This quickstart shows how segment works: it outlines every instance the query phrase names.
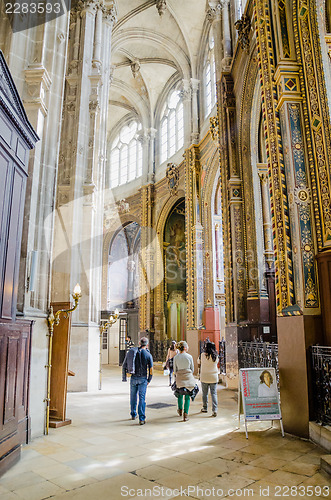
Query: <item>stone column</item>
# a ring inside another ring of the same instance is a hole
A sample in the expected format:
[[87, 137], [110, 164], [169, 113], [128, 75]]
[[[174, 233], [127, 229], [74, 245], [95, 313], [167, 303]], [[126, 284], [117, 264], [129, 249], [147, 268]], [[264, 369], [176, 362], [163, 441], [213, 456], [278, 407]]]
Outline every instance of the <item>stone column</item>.
[[59, 166], [61, 173], [59, 177], [54, 253], [57, 262], [53, 270], [52, 300], [56, 302], [68, 297], [75, 283], [79, 282], [82, 289], [82, 297], [78, 308], [73, 315], [70, 357], [72, 370], [77, 374], [69, 380], [69, 390], [95, 390], [98, 383], [99, 331], [98, 327], [101, 304], [102, 252], [103, 224], [104, 180], [104, 168], [106, 153], [106, 130], [109, 84], [111, 33], [115, 17], [113, 9], [107, 10], [102, 3], [93, 0], [79, 3], [76, 9], [71, 11], [71, 28], [72, 38], [70, 39], [68, 69], [65, 92], [65, 108], [63, 118], [63, 128]]
[[227, 70], [230, 66], [232, 57], [231, 32], [230, 27], [230, 11], [229, 13], [230, 0], [221, 0], [222, 8], [223, 30], [223, 54], [224, 56], [222, 62], [223, 70]]
[[192, 117], [191, 108], [191, 96], [192, 94], [190, 84], [188, 80], [182, 80], [182, 89], [180, 93], [180, 97], [182, 98], [184, 110], [184, 147], [189, 147], [191, 143], [191, 115]]
[[191, 88], [192, 110], [191, 116], [192, 122], [191, 143], [197, 144], [199, 141], [199, 129], [198, 122], [199, 124], [198, 101], [199, 80], [192, 78], [191, 77], [190, 84]]
[[223, 37], [222, 18], [222, 5], [220, 0], [209, 0], [208, 4], [209, 6], [207, 13], [207, 18], [211, 24], [211, 32], [213, 36], [214, 40], [214, 49], [216, 72], [216, 82], [220, 79], [222, 68], [222, 61], [224, 57]]
[[155, 180], [155, 139], [157, 130], [154, 128], [150, 128], [148, 131], [148, 136], [147, 134], [148, 140], [148, 180], [147, 178], [148, 183], [156, 181]]
[[268, 171], [268, 164], [257, 164], [258, 174], [260, 179], [261, 185], [262, 211], [263, 225], [264, 249], [265, 262], [269, 270], [272, 270], [274, 266], [274, 255], [272, 237], [272, 224], [270, 214], [269, 184]]

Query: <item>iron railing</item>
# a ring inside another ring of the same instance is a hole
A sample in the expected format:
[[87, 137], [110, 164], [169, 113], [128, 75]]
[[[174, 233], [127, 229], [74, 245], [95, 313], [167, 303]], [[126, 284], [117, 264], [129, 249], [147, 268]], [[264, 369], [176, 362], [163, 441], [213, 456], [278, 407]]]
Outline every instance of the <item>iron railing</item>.
[[167, 356], [167, 352], [169, 347], [170, 347], [172, 340], [170, 339], [167, 339], [163, 340], [150, 340], [150, 342], [148, 348], [153, 358], [154, 363], [159, 361], [164, 362]]
[[238, 356], [239, 368], [247, 368], [264, 367], [275, 368], [278, 387], [279, 385], [279, 376], [278, 353], [278, 344], [265, 342], [244, 341], [240, 341], [238, 348]]
[[220, 372], [222, 375], [226, 374], [226, 344], [224, 338], [221, 338], [223, 339], [219, 341], [219, 356]]
[[327, 425], [331, 425], [331, 347], [313, 346], [311, 348], [312, 355], [313, 377], [313, 384], [314, 404], [315, 416], [317, 421]]

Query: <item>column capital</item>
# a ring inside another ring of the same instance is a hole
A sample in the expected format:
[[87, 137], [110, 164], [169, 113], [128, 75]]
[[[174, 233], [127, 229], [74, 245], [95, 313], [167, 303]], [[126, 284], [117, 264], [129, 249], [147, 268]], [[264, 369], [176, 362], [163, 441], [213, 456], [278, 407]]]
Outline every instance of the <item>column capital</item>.
[[112, 27], [117, 21], [117, 12], [115, 7], [113, 6], [109, 8], [106, 8], [104, 5], [102, 8], [103, 17], [104, 21]]
[[79, 0], [76, 6], [76, 12], [82, 16], [88, 12], [94, 14], [97, 10], [98, 5], [98, 1], [96, 0]]
[[199, 88], [199, 86], [200, 80], [192, 78], [190, 80], [190, 85], [193, 92], [197, 92]]
[[221, 15], [221, 8], [222, 8], [220, 0], [210, 0], [208, 3], [208, 7], [206, 11], [206, 16], [208, 21], [212, 24], [216, 19], [220, 21]]
[[188, 80], [184, 80], [183, 78], [181, 85], [180, 96], [183, 101], [186, 101], [191, 100], [191, 90], [190, 83]]

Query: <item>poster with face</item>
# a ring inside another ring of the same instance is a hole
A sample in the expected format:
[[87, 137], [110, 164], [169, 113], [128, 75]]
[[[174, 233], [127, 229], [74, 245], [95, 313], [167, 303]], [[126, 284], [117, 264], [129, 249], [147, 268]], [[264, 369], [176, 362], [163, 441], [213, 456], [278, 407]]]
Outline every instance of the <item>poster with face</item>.
[[281, 414], [278, 390], [276, 380], [275, 368], [248, 368], [246, 369], [240, 369], [240, 388], [243, 410], [246, 420], [275, 420], [281, 418]]

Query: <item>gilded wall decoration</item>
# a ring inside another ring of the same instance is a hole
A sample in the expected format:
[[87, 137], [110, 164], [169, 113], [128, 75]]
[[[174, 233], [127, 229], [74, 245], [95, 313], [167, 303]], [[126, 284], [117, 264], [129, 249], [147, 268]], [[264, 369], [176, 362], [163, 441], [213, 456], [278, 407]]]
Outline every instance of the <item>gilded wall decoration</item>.
[[[214, 203], [215, 180], [219, 179], [220, 173], [219, 167], [220, 163], [219, 149], [218, 146], [215, 152], [215, 146], [211, 143], [214, 147], [204, 148], [205, 151], [201, 158], [201, 163], [206, 166], [203, 168], [204, 179], [202, 183], [201, 202], [202, 212], [202, 225], [204, 229], [203, 234], [204, 262], [204, 301], [205, 305], [215, 305], [214, 274], [213, 251], [213, 235], [214, 227], [213, 223]], [[205, 139], [206, 139], [210, 136], [208, 134]], [[209, 144], [211, 142], [209, 138]]]
[[251, 23], [250, 19], [247, 15], [243, 14], [241, 18], [242, 19], [237, 20], [234, 24], [235, 27], [238, 32], [238, 40], [240, 45], [243, 50], [249, 51], [249, 38], [251, 27]]
[[266, 132], [266, 142], [271, 184], [270, 194], [275, 256], [276, 291], [276, 301], [278, 315], [286, 315], [301, 314], [295, 303], [293, 275], [293, 266], [291, 252], [291, 245], [289, 221], [289, 214], [282, 147], [279, 118], [277, 111], [277, 102], [276, 87], [274, 83], [275, 66], [274, 62], [273, 43], [271, 33], [269, 6], [262, 0], [256, 0], [255, 13], [255, 20], [261, 84], [263, 113]]
[[283, 54], [282, 54], [285, 59], [291, 57], [290, 45], [289, 38], [287, 22], [286, 4], [286, 0], [278, 0], [278, 5], [280, 25], [281, 38], [282, 42], [282, 50]]
[[303, 136], [301, 128], [300, 109], [298, 104], [289, 104], [287, 106], [290, 124], [291, 141], [295, 183], [294, 196], [298, 209], [302, 257], [304, 286], [304, 306], [307, 308], [315, 308], [319, 307], [317, 278], [315, 270], [314, 259], [314, 253], [313, 230], [310, 209], [310, 191], [307, 178], [306, 171]]
[[178, 191], [179, 181], [179, 168], [177, 164], [171, 163], [167, 163], [166, 176], [166, 177], [168, 181], [168, 187], [169, 191], [172, 196], [176, 196]]
[[185, 217], [186, 239], [187, 279], [186, 295], [187, 305], [187, 326], [188, 330], [197, 328], [198, 310], [202, 307], [198, 300], [198, 286], [200, 283], [198, 274], [203, 270], [197, 267], [198, 250], [197, 246], [200, 246], [200, 237], [198, 237], [196, 232], [200, 223], [200, 208], [199, 204], [200, 188], [200, 171], [199, 148], [194, 145], [185, 151]]
[[304, 120], [309, 162], [317, 239], [319, 250], [331, 246], [331, 188], [329, 163], [331, 156], [331, 134], [330, 117], [325, 84], [317, 22], [315, 1], [311, 0], [302, 1], [294, 0], [293, 5], [293, 21], [297, 59], [300, 66], [300, 82], [303, 101]]
[[228, 193], [227, 186], [229, 171], [229, 164], [227, 144], [227, 126], [226, 105], [235, 106], [233, 91], [233, 82], [229, 75], [224, 75], [222, 79], [218, 84], [218, 96], [220, 96], [217, 104], [220, 134], [219, 138], [220, 142], [220, 172], [221, 178], [222, 200], [223, 230], [224, 254], [225, 286], [225, 301], [226, 323], [229, 324], [234, 321], [234, 308], [233, 285], [233, 280], [228, 276], [230, 268], [232, 269], [232, 243], [230, 220], [230, 209], [228, 201]]
[[[240, 168], [243, 178], [243, 193], [245, 220], [245, 242], [247, 255], [246, 264], [248, 295], [251, 298], [258, 298], [260, 290], [259, 281], [259, 276], [256, 270], [258, 269], [257, 254], [257, 244], [255, 220], [254, 195], [253, 184], [251, 158], [251, 147], [250, 149], [251, 137], [252, 103], [256, 82], [258, 77], [257, 54], [255, 49], [250, 60], [247, 70], [244, 77], [239, 121], [240, 125], [239, 144], [239, 152]], [[254, 118], [259, 121], [259, 114]]]
[[210, 131], [212, 138], [214, 141], [218, 141], [219, 139], [219, 121], [217, 117], [210, 117], [209, 122], [210, 120]]

